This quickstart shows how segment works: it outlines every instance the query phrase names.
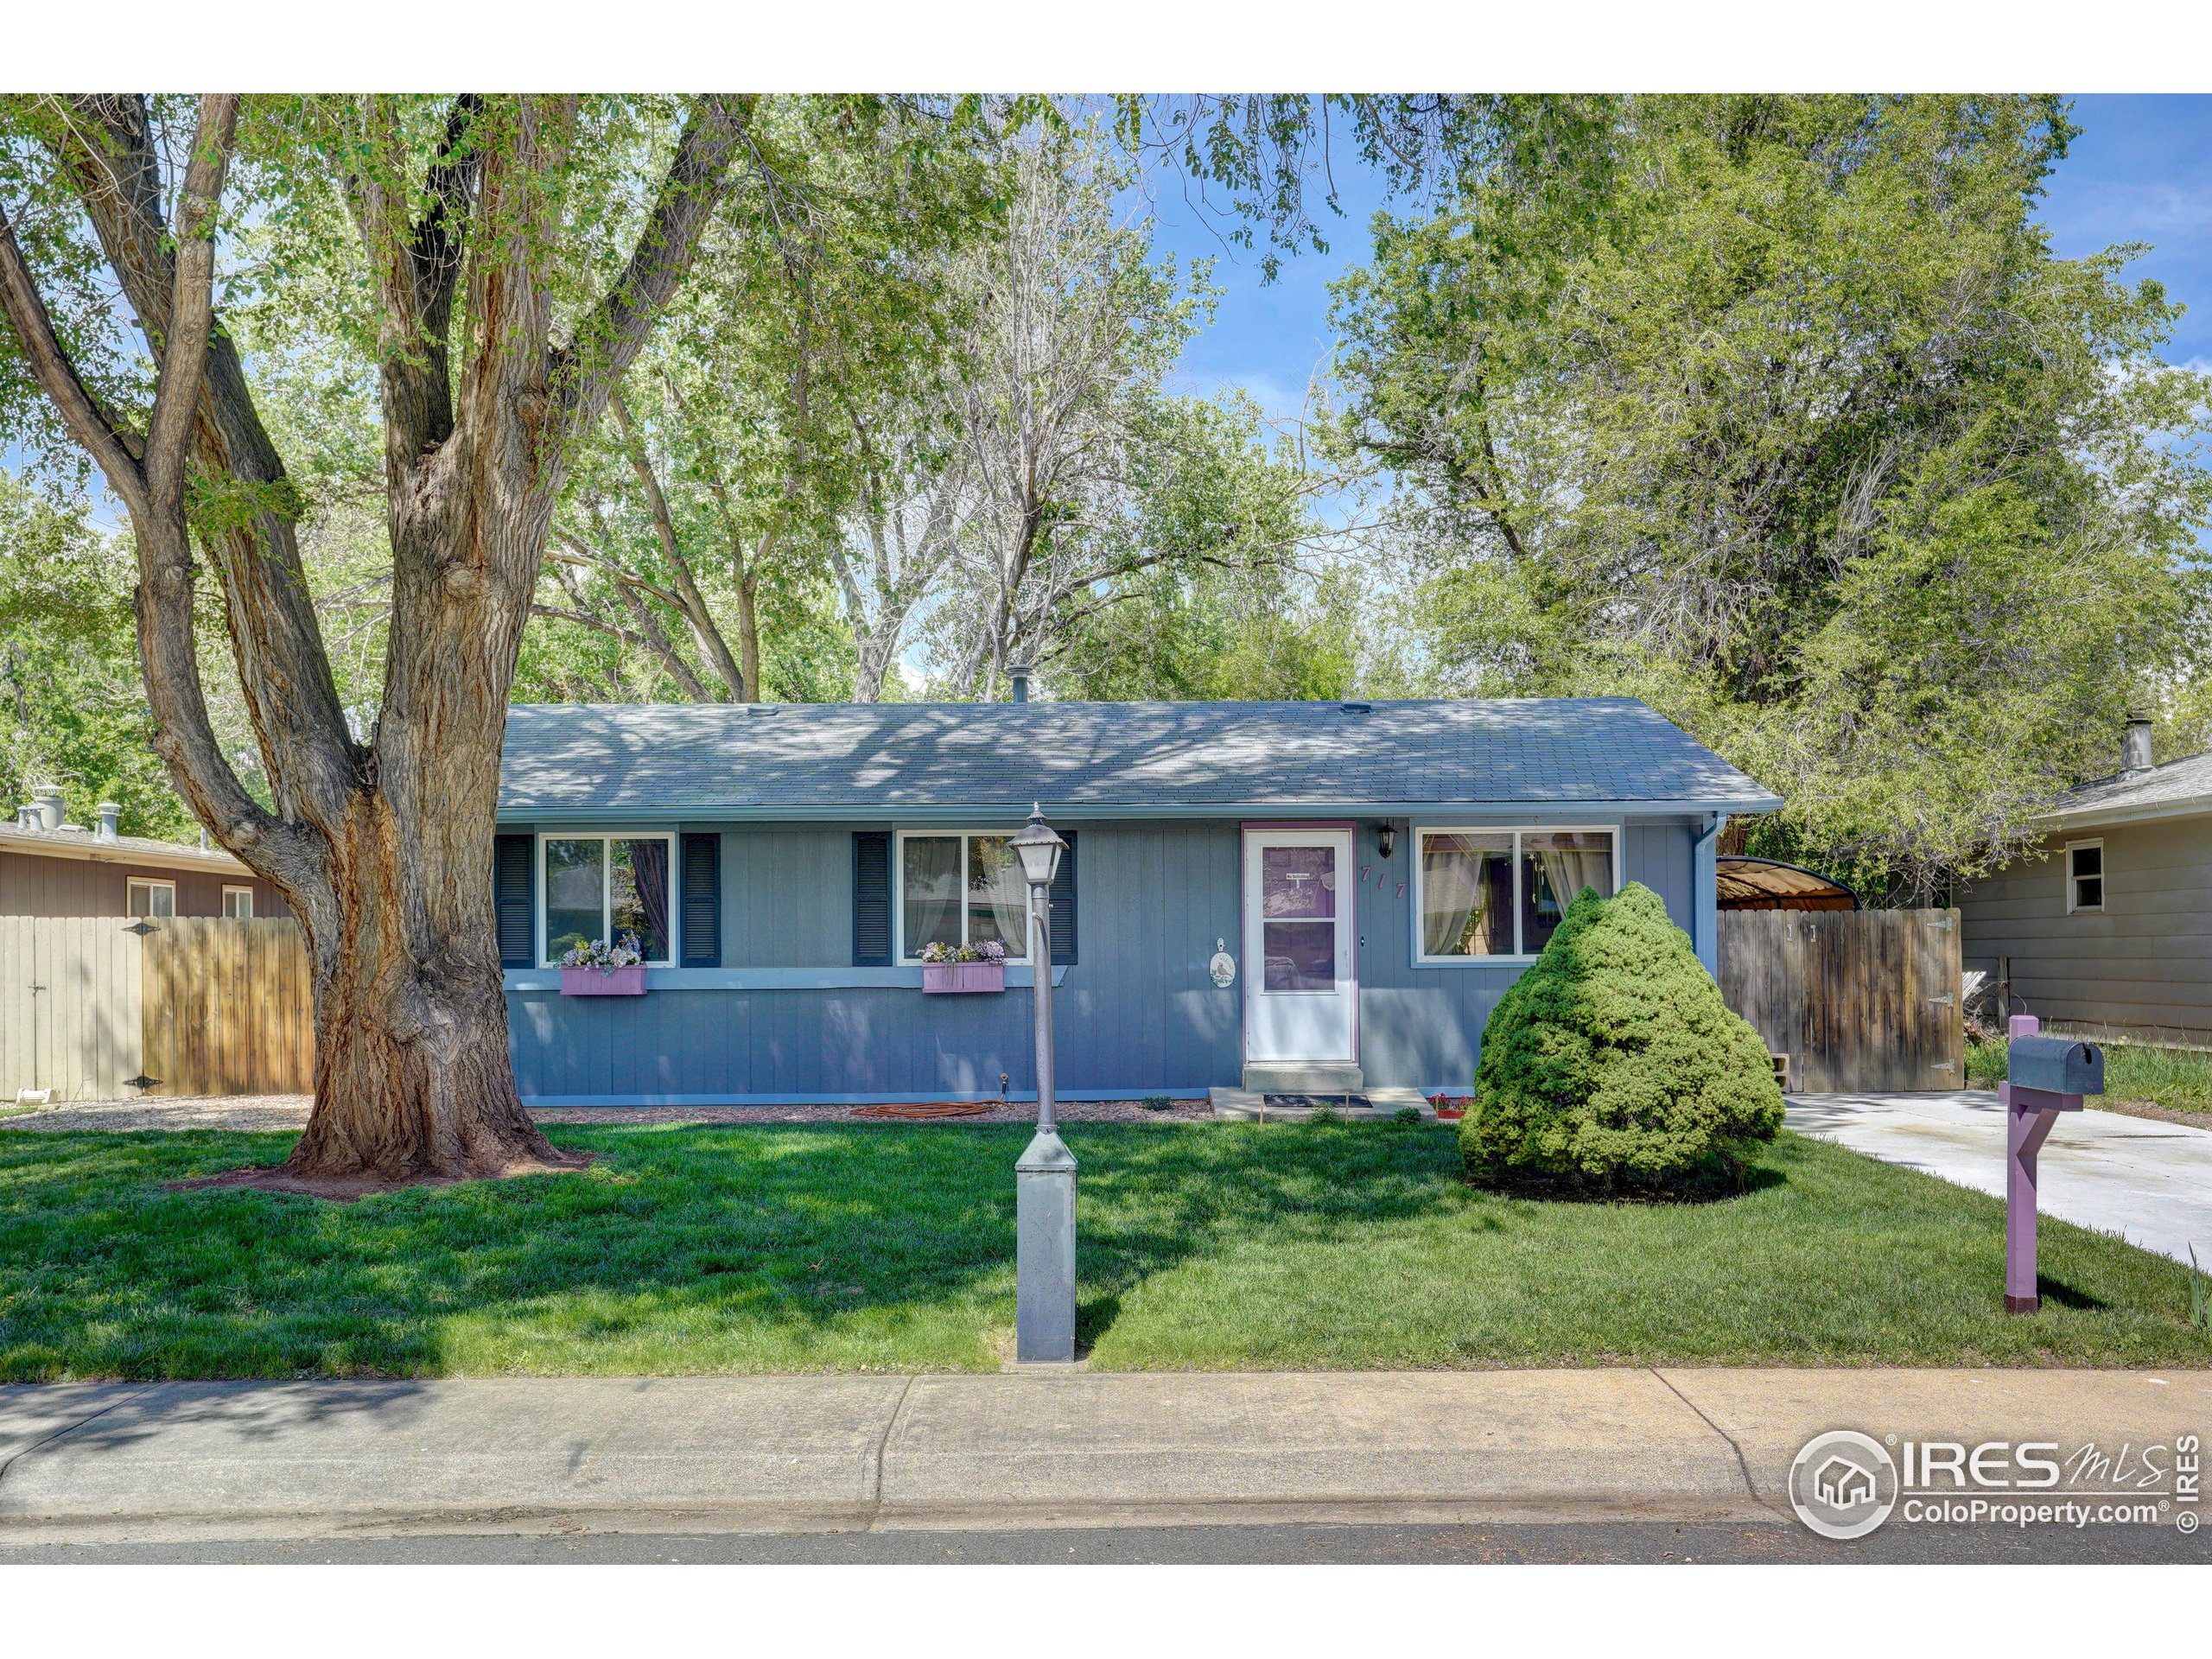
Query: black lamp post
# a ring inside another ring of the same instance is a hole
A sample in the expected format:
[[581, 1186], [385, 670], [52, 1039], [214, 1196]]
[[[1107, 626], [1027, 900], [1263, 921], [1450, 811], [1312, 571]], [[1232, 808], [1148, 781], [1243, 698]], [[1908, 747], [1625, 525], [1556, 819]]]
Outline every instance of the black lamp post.
[[1017, 1164], [1017, 1361], [1066, 1363], [1074, 1357], [1076, 1242], [1075, 1210], [1077, 1162], [1057, 1131], [1052, 994], [1052, 958], [1049, 893], [1066, 842], [1044, 822], [1039, 806], [1033, 805], [1028, 822], [1011, 840], [1028, 885], [1030, 952], [1033, 966], [1035, 1056], [1039, 1107], [1038, 1130]]

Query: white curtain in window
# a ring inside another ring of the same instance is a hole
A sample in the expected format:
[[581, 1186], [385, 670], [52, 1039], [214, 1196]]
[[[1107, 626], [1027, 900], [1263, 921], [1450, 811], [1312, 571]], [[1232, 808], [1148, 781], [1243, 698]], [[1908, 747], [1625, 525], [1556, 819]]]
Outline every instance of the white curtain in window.
[[1602, 832], [1554, 832], [1525, 834], [1522, 838], [1524, 850], [1540, 868], [1562, 913], [1585, 887], [1593, 888], [1602, 896], [1610, 896], [1613, 890], [1611, 836]]
[[1423, 954], [1431, 957], [1510, 954], [1511, 941], [1500, 936], [1511, 924], [1507, 911], [1512, 836], [1509, 834], [1436, 834], [1421, 837]]
[[968, 838], [968, 942], [974, 945], [994, 940], [1003, 945], [1009, 957], [1018, 958], [1027, 955], [1027, 884], [1008, 838], [1001, 836], [975, 836]]

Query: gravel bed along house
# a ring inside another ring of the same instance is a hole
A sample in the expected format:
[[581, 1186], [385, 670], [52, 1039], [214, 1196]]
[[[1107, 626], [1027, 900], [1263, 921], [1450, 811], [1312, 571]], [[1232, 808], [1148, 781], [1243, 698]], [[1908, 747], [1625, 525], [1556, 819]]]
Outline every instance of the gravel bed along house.
[[[306, 1122], [310, 1103], [306, 1096], [264, 1096], [60, 1103], [34, 1109], [22, 1116], [0, 1116], [0, 1129], [104, 1132], [209, 1130], [270, 1132], [296, 1130]], [[532, 1117], [545, 1124], [879, 1122], [898, 1120], [859, 1116], [849, 1104], [729, 1107], [565, 1107], [533, 1109]], [[1182, 1098], [1163, 1111], [1147, 1110], [1139, 1100], [1061, 1103], [1058, 1110], [1062, 1121], [1135, 1122], [1211, 1121], [1211, 1105], [1204, 1099]], [[1036, 1115], [1033, 1102], [990, 1103], [985, 1113], [928, 1120], [955, 1126], [1032, 1122]]]

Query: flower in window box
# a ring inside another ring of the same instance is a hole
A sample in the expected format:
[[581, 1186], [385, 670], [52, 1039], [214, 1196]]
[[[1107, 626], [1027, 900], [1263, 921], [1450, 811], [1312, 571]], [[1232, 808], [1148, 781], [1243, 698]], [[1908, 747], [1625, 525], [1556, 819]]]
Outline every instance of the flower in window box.
[[995, 940], [976, 944], [950, 946], [937, 941], [925, 946], [921, 953], [924, 991], [935, 994], [999, 992], [1004, 989], [1005, 947]]
[[645, 989], [644, 958], [639, 941], [635, 933], [625, 933], [613, 944], [597, 939], [572, 947], [558, 959], [562, 972], [561, 991], [563, 995], [643, 995]]

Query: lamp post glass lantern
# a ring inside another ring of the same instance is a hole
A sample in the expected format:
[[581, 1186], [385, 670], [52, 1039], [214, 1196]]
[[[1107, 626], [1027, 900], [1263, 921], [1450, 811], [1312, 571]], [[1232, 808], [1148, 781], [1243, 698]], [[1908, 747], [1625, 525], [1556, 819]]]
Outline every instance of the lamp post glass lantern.
[[1076, 1242], [1075, 1210], [1077, 1162], [1057, 1132], [1052, 995], [1052, 953], [1049, 892], [1066, 843], [1043, 820], [1040, 806], [1033, 805], [1028, 823], [1011, 841], [1028, 885], [1036, 1069], [1039, 1114], [1036, 1135], [1017, 1163], [1017, 1361], [1066, 1363], [1074, 1357]]

